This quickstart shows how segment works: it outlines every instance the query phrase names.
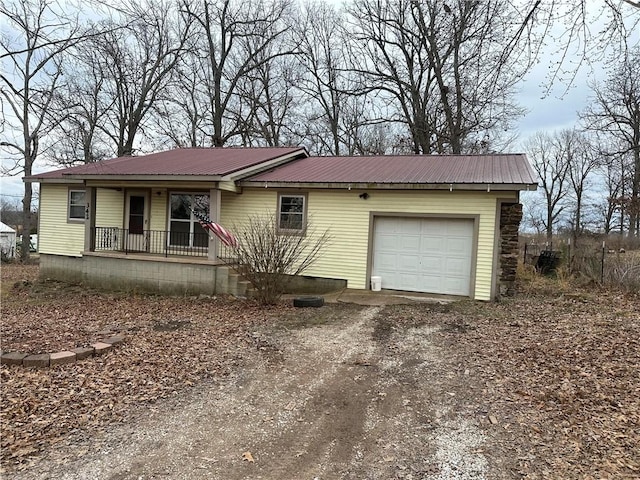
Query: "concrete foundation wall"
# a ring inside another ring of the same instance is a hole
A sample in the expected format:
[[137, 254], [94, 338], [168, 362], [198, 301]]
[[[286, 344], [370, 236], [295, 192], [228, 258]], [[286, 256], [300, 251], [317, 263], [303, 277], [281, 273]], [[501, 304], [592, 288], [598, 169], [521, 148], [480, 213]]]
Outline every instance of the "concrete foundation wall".
[[[225, 291], [216, 291], [224, 282], [216, 281], [218, 266], [209, 264], [167, 262], [162, 260], [103, 257], [98, 256], [68, 257], [44, 254], [40, 258], [40, 278], [83, 284], [99, 289], [123, 291], [134, 291], [180, 295], [229, 293]], [[226, 273], [227, 269], [220, 269], [222, 274]]]
[[290, 276], [287, 291], [287, 293], [296, 294], [322, 294], [332, 292], [343, 289], [347, 287], [347, 281], [342, 279], [337, 279], [303, 276]]

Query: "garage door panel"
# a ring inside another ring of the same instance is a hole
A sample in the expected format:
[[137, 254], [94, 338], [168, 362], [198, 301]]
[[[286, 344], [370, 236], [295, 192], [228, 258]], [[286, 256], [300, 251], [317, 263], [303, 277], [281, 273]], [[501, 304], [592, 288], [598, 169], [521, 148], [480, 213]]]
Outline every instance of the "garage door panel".
[[397, 258], [397, 253], [381, 253], [378, 257], [379, 265], [381, 269], [389, 271], [395, 271], [397, 263], [398, 263]]
[[424, 292], [433, 292], [437, 291], [442, 288], [441, 283], [441, 277], [438, 275], [423, 275], [421, 279], [421, 283], [424, 288]]
[[444, 288], [453, 295], [467, 295], [468, 287], [466, 283], [461, 280], [447, 279], [444, 284]]
[[412, 219], [399, 219], [396, 223], [397, 232], [406, 235], [415, 235], [420, 237], [422, 233], [422, 228], [421, 223], [409, 221]]
[[444, 247], [444, 243], [442, 238], [430, 234], [422, 237], [421, 248], [420, 246], [422, 252], [426, 252], [436, 250], [442, 250]]
[[[420, 247], [421, 237], [418, 235], [403, 235], [400, 240], [401, 242], [399, 246], [402, 251], [419, 251]], [[398, 246], [396, 243], [396, 249]]]
[[470, 222], [464, 221], [447, 221], [446, 224], [447, 236], [454, 236], [467, 237], [469, 232], [468, 231], [468, 223]]
[[466, 256], [470, 250], [471, 244], [470, 240], [467, 238], [453, 237], [449, 237], [447, 243], [446, 251], [450, 254], [462, 254]]
[[473, 247], [473, 220], [469, 219], [380, 217], [375, 220], [374, 228], [373, 263], [372, 274], [382, 276], [382, 288], [459, 295], [470, 295], [471, 264]]
[[397, 243], [397, 236], [393, 234], [386, 234], [379, 237], [379, 246], [381, 251], [396, 251]]
[[401, 285], [400, 289], [407, 289], [411, 288], [411, 286], [417, 284], [421, 276], [417, 274], [410, 274], [403, 272], [399, 277], [399, 285]]
[[445, 266], [444, 270], [447, 272], [447, 276], [452, 277], [461, 276], [465, 276], [468, 269], [467, 259], [459, 259], [449, 258], [444, 262]]
[[444, 261], [442, 257], [426, 256], [422, 256], [420, 260], [420, 269], [424, 272], [428, 273], [435, 272], [439, 272], [443, 270], [444, 266]]
[[399, 268], [399, 271], [404, 272], [411, 272], [418, 271], [420, 267], [420, 257], [417, 255], [411, 255], [401, 254], [398, 256], [398, 260], [397, 264]]

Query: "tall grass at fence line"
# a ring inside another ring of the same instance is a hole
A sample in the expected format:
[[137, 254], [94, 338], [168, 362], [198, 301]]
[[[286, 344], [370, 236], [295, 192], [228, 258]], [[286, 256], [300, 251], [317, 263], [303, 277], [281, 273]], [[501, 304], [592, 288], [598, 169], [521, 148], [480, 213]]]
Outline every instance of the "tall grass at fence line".
[[[529, 263], [520, 264], [517, 273], [519, 290], [524, 293], [546, 295], [555, 295], [566, 292], [574, 288], [583, 288], [587, 286], [596, 286], [634, 293], [640, 293], [640, 248], [628, 249], [639, 245], [637, 241], [626, 239], [619, 239], [615, 237], [605, 241], [605, 251], [603, 257], [602, 239], [590, 238], [580, 238], [577, 247], [564, 245], [559, 240], [557, 250], [561, 252], [562, 262], [554, 272], [548, 275], [543, 275], [536, 271], [535, 266]], [[529, 262], [536, 259], [532, 257], [525, 259]]]
[[570, 291], [572, 287], [569, 275], [566, 274], [566, 269], [562, 266], [562, 271], [558, 276], [557, 272], [551, 275], [543, 275], [536, 270], [534, 265], [519, 262], [517, 269], [517, 288], [519, 292], [529, 295], [556, 296]]
[[603, 256], [602, 242], [594, 240], [582, 240], [571, 254], [571, 272], [579, 284], [595, 284], [631, 292], [640, 292], [640, 250], [629, 251], [617, 248], [613, 249], [605, 244], [605, 251]]
[[640, 251], [620, 253], [613, 255], [605, 256], [605, 260], [604, 279], [605, 285], [612, 285], [626, 291], [636, 293], [640, 292]]

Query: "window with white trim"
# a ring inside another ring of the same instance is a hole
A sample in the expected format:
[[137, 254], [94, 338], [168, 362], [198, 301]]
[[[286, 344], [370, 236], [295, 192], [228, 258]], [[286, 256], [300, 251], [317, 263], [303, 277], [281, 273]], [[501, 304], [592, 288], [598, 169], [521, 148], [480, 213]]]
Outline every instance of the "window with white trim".
[[278, 229], [284, 231], [303, 233], [306, 227], [306, 195], [298, 194], [294, 195], [286, 194], [280, 194], [278, 200]]
[[83, 222], [85, 219], [85, 190], [69, 190], [68, 195], [68, 221], [75, 222]]
[[209, 216], [209, 195], [200, 193], [172, 193], [170, 196], [169, 209], [169, 224], [168, 228], [169, 232], [169, 246], [192, 247], [208, 247], [209, 235], [201, 226], [197, 217], [193, 214], [193, 210], [205, 215]]

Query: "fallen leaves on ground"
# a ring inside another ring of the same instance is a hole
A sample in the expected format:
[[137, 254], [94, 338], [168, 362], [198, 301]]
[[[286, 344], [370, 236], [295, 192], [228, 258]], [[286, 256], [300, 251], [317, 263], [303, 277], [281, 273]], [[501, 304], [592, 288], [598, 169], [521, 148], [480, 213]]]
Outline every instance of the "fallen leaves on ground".
[[288, 307], [261, 308], [251, 302], [240, 302], [231, 298], [194, 298], [103, 294], [64, 284], [36, 282], [37, 267], [19, 267], [19, 272], [7, 272], [11, 267], [3, 266], [2, 351], [55, 352], [89, 344], [104, 337], [106, 331], [124, 334], [125, 340], [106, 355], [93, 357], [71, 364], [39, 369], [2, 365], [0, 371], [2, 388], [1, 437], [2, 465], [5, 470], [25, 466], [29, 456], [40, 453], [71, 434], [82, 434], [125, 419], [135, 408], [148, 406], [158, 400], [175, 394], [202, 381], [225, 375], [240, 362], [243, 349], [256, 347], [249, 334], [253, 327]]
[[458, 383], [457, 396], [466, 396], [469, 410], [477, 413], [503, 450], [492, 455], [510, 459], [514, 477], [531, 479], [554, 478], [561, 479], [640, 478], [640, 297], [602, 291], [582, 291], [552, 296], [525, 295], [492, 304], [467, 301], [437, 308], [425, 308], [419, 311], [413, 306], [398, 307], [388, 320], [390, 324], [427, 323], [441, 327], [434, 338], [443, 351], [443, 358]]
[[[401, 333], [412, 325], [429, 324], [436, 327], [431, 339], [441, 352], [443, 379], [452, 403], [474, 414], [491, 435], [483, 451], [489, 459], [507, 465], [514, 478], [542, 479], [640, 478], [640, 297], [585, 290], [537, 296], [531, 292], [497, 304], [467, 301], [441, 306], [423, 304], [387, 307], [372, 334], [383, 343], [394, 331]], [[204, 380], [218, 377], [238, 367], [244, 348], [267, 349], [252, 332], [257, 324], [303, 329], [325, 319], [317, 308], [295, 311], [283, 306], [265, 310], [249, 303], [228, 299], [137, 296], [93, 293], [76, 286], [35, 282], [38, 268], [24, 267], [12, 272], [2, 267], [2, 346], [33, 352], [65, 349], [94, 340], [96, 333], [107, 328], [124, 332], [126, 340], [109, 354], [68, 365], [41, 370], [2, 366], [2, 464], [7, 468], [23, 468], [31, 457], [74, 435], [89, 435], [114, 422], [125, 421], [141, 409], [153, 408], [153, 403]]]

